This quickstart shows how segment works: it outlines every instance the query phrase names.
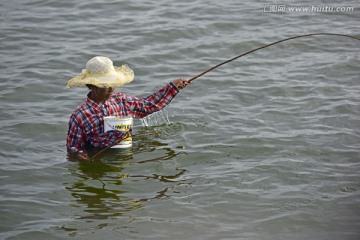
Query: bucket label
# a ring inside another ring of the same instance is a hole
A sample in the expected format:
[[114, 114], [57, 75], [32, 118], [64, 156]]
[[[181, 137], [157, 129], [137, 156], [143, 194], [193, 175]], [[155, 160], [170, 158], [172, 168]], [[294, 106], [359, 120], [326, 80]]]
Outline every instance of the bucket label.
[[114, 130], [129, 131], [131, 129], [132, 125], [118, 124], [113, 125], [115, 126], [111, 126]]
[[[125, 117], [110, 116], [108, 117], [104, 117], [104, 132], [111, 131], [109, 130], [114, 130], [123, 132], [127, 132], [132, 128], [133, 124], [133, 119], [128, 117], [124, 118]], [[132, 139], [131, 135], [129, 135], [126, 137], [120, 142], [116, 145], [111, 148], [127, 148], [132, 146]]]

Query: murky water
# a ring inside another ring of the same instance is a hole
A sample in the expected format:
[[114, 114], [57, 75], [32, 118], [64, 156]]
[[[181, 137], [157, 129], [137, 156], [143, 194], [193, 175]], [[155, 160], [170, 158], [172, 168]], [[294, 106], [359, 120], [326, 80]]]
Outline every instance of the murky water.
[[258, 2], [229, 0], [219, 1], [93, 1], [13, 0], [0, 2], [1, 27], [0, 134], [0, 239], [257, 239], [359, 239], [360, 232], [359, 157], [360, 128], [359, 41], [333, 36], [300, 39], [273, 46], [226, 65], [196, 80], [179, 94], [165, 112], [135, 122], [133, 148], [126, 150], [108, 150], [95, 162], [68, 162], [66, 156], [65, 142], [68, 119], [73, 109], [86, 98], [87, 88], [65, 89], [66, 81], [84, 68], [86, 61], [96, 55], [107, 55], [116, 65], [127, 64], [136, 71], [134, 82], [116, 90], [140, 97], [150, 94], [176, 78], [189, 78], [218, 63], [252, 49], [293, 35], [317, 32], [331, 32], [359, 35], [359, 5], [357, 1], [336, 2], [286, 1], [286, 6], [309, 6], [313, 5], [354, 6], [354, 12], [269, 12], [280, 3], [273, 1]]

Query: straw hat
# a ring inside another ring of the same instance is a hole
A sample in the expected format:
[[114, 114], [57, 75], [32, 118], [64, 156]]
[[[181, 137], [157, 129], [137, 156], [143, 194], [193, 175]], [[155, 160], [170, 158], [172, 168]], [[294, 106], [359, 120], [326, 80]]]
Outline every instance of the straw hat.
[[81, 74], [70, 79], [67, 84], [65, 88], [70, 88], [74, 87], [83, 86], [87, 84], [91, 84], [100, 87], [117, 87], [131, 82], [134, 78], [134, 74], [133, 70], [126, 65], [122, 65], [121, 67], [114, 67], [112, 62], [109, 58], [100, 56], [96, 56], [88, 61], [86, 65], [86, 69], [83, 69]]

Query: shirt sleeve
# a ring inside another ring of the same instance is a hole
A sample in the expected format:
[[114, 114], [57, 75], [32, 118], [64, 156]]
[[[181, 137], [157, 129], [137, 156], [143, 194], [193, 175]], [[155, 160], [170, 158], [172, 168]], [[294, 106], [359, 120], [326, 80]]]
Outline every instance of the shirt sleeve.
[[[86, 141], [84, 134], [85, 134], [82, 129], [77, 123], [73, 116], [69, 122], [69, 127], [67, 139], [67, 147], [68, 151], [74, 154], [79, 154], [85, 151], [85, 147]], [[114, 144], [129, 135], [129, 132], [124, 132], [114, 130], [108, 131], [102, 134], [95, 134], [89, 137], [89, 141], [90, 145], [96, 148], [102, 148], [107, 147]]]
[[113, 130], [109, 131], [108, 131], [103, 134], [99, 134], [91, 137], [90, 142], [91, 145], [96, 148], [104, 148], [115, 144], [128, 136], [129, 136], [129, 132], [124, 132]]
[[68, 151], [74, 154], [77, 154], [84, 150], [85, 146], [82, 129], [76, 124], [75, 120], [71, 117], [69, 122], [69, 126], [67, 138], [67, 142], [66, 144]]
[[145, 117], [150, 114], [158, 111], [169, 105], [172, 100], [177, 94], [179, 91], [176, 86], [172, 83], [168, 83], [168, 84], [157, 92], [153, 93], [153, 94], [143, 98], [131, 97], [127, 97], [126, 106], [129, 115], [133, 116], [131, 117], [141, 118]]

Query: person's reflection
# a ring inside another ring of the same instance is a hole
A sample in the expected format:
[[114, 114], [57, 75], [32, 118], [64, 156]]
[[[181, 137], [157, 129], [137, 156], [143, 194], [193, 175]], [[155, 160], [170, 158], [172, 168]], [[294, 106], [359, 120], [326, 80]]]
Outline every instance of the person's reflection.
[[127, 153], [119, 156], [119, 154], [114, 156], [121, 160], [115, 161], [106, 157], [106, 156], [100, 161], [79, 161], [78, 164], [72, 164], [69, 169], [72, 174], [77, 177], [77, 180], [73, 182], [71, 186], [66, 187], [71, 193], [77, 203], [85, 204], [86, 208], [83, 212], [88, 213], [80, 218], [101, 219], [105, 219], [111, 217], [122, 216], [125, 212], [140, 208], [142, 202], [133, 200], [126, 196], [126, 192], [121, 190], [122, 180], [129, 175], [121, 173], [128, 164], [133, 155]]
[[[145, 149], [140, 146], [134, 147], [133, 150], [126, 151], [119, 151], [110, 149], [100, 160], [92, 161], [82, 161], [69, 165], [69, 170], [72, 176], [76, 177], [75, 181], [66, 186], [75, 200], [79, 205], [75, 204], [76, 207], [83, 208], [80, 218], [85, 219], [104, 219], [121, 216], [128, 212], [141, 208], [144, 203], [152, 199], [159, 199], [167, 196], [168, 190], [183, 182], [177, 180], [186, 170], [176, 168], [176, 172], [172, 175], [171, 174], [161, 175], [154, 173], [150, 175], [130, 175], [125, 173], [126, 167], [135, 164], [139, 165], [146, 164], [150, 162], [164, 160], [169, 160], [175, 157], [180, 153], [157, 142], [152, 142], [153, 149]], [[159, 181], [167, 185], [162, 190], [154, 192], [154, 195], [146, 198], [140, 197], [136, 200], [128, 197], [134, 193], [127, 193], [122, 186], [124, 179], [132, 177], [136, 182], [142, 179], [146, 181], [150, 180]], [[163, 151], [164, 155], [160, 157], [156, 154], [157, 158], [138, 161], [133, 160], [132, 151], [135, 149], [140, 152], [153, 152], [156, 146], [162, 146], [162, 148], [157, 150], [158, 152]]]

